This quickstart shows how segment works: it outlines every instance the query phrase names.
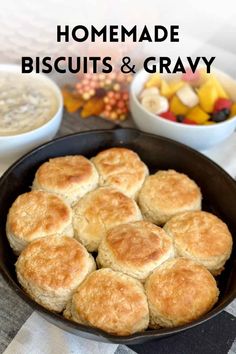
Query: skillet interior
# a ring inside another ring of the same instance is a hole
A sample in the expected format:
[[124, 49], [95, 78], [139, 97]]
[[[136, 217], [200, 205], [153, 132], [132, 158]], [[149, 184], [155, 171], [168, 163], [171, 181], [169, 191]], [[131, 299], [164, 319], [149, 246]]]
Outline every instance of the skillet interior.
[[[106, 342], [136, 344], [170, 335], [192, 327], [212, 317], [221, 311], [235, 297], [236, 289], [236, 253], [235, 249], [236, 237], [236, 182], [216, 164], [199, 153], [183, 145], [168, 139], [145, 133], [132, 129], [118, 129], [116, 130], [100, 130], [78, 133], [54, 140], [37, 148], [20, 159], [11, 167], [7, 170], [0, 180], [0, 265], [5, 278], [19, 296], [51, 322], [67, 331], [86, 338]], [[65, 319], [59, 314], [52, 313], [36, 303], [27, 296], [17, 282], [14, 265], [16, 259], [7, 241], [5, 230], [6, 216], [11, 205], [18, 195], [28, 191], [34, 177], [35, 172], [40, 165], [51, 157], [75, 154], [82, 154], [89, 158], [104, 149], [113, 146], [124, 146], [136, 151], [148, 166], [151, 174], [159, 169], [175, 169], [180, 172], [184, 172], [200, 186], [203, 196], [203, 210], [212, 212], [226, 222], [234, 238], [234, 249], [230, 259], [227, 263], [225, 270], [217, 280], [221, 292], [219, 300], [215, 307], [207, 314], [198, 320], [186, 325], [172, 329], [149, 330], [126, 337], [117, 337], [96, 329], [73, 323]]]

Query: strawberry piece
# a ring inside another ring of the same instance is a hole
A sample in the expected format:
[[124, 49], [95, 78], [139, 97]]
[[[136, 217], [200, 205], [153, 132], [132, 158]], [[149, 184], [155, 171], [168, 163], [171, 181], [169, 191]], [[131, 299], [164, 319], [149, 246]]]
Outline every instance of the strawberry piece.
[[223, 98], [219, 98], [215, 103], [214, 107], [214, 111], [216, 112], [220, 111], [224, 109], [228, 109], [230, 110], [232, 106], [233, 102], [231, 100]]
[[183, 121], [184, 124], [193, 125], [197, 125], [197, 123], [188, 118], [185, 118]]
[[176, 122], [177, 120], [176, 116], [170, 111], [168, 111], [161, 113], [160, 116], [168, 120]]
[[182, 80], [186, 82], [192, 83], [197, 82], [200, 78], [200, 73], [199, 71], [195, 71], [193, 74], [193, 71], [189, 68], [185, 69], [185, 71], [187, 72], [182, 75]]

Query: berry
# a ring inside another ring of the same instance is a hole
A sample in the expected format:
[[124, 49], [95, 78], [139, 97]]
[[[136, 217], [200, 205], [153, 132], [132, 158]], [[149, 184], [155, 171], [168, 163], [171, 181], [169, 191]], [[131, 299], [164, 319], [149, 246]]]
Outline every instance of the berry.
[[230, 110], [226, 108], [221, 111], [225, 114], [225, 116], [227, 119], [230, 115]]
[[82, 96], [83, 99], [86, 100], [90, 99], [91, 96], [90, 95], [88, 92], [85, 92]]
[[108, 91], [107, 97], [112, 98], [115, 96], [114, 92], [110, 91], [109, 93]]
[[115, 83], [113, 88], [115, 91], [119, 91], [120, 89], [120, 84], [117, 83], [116, 85]]
[[126, 118], [128, 111], [128, 100], [129, 96], [127, 95], [127, 91], [108, 91], [104, 97], [103, 100], [105, 104], [104, 109], [104, 117], [111, 120], [117, 120], [115, 119], [123, 120]]
[[176, 117], [172, 112], [168, 111], [161, 113], [160, 116], [168, 120], [176, 122], [177, 121]]
[[118, 108], [122, 108], [125, 107], [125, 101], [119, 100], [117, 104]]
[[211, 115], [211, 119], [212, 121], [217, 123], [225, 121], [228, 118], [225, 115], [225, 114], [222, 109], [221, 111], [215, 112]]
[[228, 99], [223, 98], [219, 98], [215, 103], [214, 107], [214, 111], [218, 112], [219, 111], [223, 111], [221, 110], [226, 109], [230, 110], [232, 105], [232, 101]]
[[188, 118], [185, 118], [182, 122], [182, 123], [190, 125], [196, 125], [197, 123]]
[[104, 107], [103, 112], [99, 115], [111, 120], [117, 120], [115, 119], [123, 120], [127, 117], [129, 109], [128, 106], [129, 95], [128, 90], [128, 84], [132, 78], [132, 74], [129, 75], [118, 72], [114, 72], [109, 74], [100, 73], [94, 74], [90, 73], [78, 75], [79, 82], [75, 86], [75, 91], [84, 101], [88, 101], [94, 97], [103, 99]]
[[177, 122], [182, 123], [184, 121], [185, 117], [184, 115], [176, 115]]

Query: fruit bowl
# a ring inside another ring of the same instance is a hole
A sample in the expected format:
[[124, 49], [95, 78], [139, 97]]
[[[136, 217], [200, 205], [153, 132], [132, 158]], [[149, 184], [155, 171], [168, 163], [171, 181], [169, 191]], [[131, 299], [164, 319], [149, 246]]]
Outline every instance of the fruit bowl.
[[[236, 127], [236, 116], [219, 123], [210, 125], [188, 125], [170, 121], [150, 112], [143, 107], [138, 98], [150, 74], [148, 74], [145, 70], [141, 70], [135, 75], [130, 87], [130, 108], [134, 121], [138, 128], [145, 132], [154, 133], [178, 141], [198, 150], [205, 150], [227, 139], [234, 131]], [[228, 75], [217, 69], [213, 69], [212, 71], [229, 95], [232, 100], [236, 103], [236, 82]], [[172, 78], [180, 76], [178, 74], [172, 74]], [[163, 78], [168, 78], [169, 74], [163, 75], [162, 75]]]

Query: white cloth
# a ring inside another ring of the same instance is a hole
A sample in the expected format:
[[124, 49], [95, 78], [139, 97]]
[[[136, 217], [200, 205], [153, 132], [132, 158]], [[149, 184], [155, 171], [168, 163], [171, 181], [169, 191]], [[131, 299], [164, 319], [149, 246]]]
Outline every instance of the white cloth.
[[113, 354], [119, 345], [101, 343], [85, 339], [69, 333], [62, 330], [42, 318], [38, 313], [34, 312], [21, 328], [7, 348], [4, 352], [4, 354], [77, 354]]
[[203, 153], [213, 160], [229, 173], [235, 180], [236, 178], [236, 133], [235, 131], [228, 139], [214, 147], [208, 150], [203, 151], [202, 153]]
[[[116, 350], [118, 346], [113, 344], [100, 343], [82, 338], [66, 332], [44, 320], [41, 316], [34, 312], [25, 323], [5, 351], [4, 354], [23, 354], [27, 353], [34, 354], [89, 354], [113, 354]], [[236, 176], [236, 132], [229, 139], [216, 147], [203, 152], [206, 155], [220, 165], [230, 174], [235, 178]], [[236, 304], [235, 300], [229, 307], [228, 312], [235, 312]]]

